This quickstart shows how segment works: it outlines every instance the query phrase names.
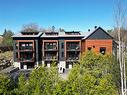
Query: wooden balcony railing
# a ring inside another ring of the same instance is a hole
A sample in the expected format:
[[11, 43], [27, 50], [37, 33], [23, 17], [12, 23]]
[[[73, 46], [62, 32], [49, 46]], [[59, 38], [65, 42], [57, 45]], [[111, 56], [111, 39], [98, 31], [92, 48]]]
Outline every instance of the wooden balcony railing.
[[24, 62], [33, 62], [34, 60], [34, 58], [19, 58], [19, 61]]
[[58, 56], [47, 56], [43, 58], [46, 60], [58, 60]]
[[49, 51], [53, 50], [57, 50], [57, 46], [45, 46], [45, 50], [49, 50]]
[[67, 51], [79, 51], [80, 49], [80, 47], [79, 46], [71, 47], [73, 46], [68, 46], [67, 49]]
[[33, 50], [33, 48], [34, 47], [30, 46], [21, 47], [23, 46], [19, 47], [19, 50]]
[[67, 57], [66, 60], [69, 61], [78, 61], [79, 59], [79, 57]]

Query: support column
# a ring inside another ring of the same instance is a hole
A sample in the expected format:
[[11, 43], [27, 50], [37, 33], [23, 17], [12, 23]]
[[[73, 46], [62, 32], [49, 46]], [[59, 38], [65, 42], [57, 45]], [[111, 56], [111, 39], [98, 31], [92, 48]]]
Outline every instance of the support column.
[[43, 60], [42, 62], [42, 66], [46, 65], [45, 64]]
[[39, 61], [38, 50], [39, 46], [38, 45], [38, 39], [35, 40], [36, 52], [36, 61], [35, 65], [36, 63], [35, 67], [38, 67], [39, 65]]
[[69, 69], [72, 69], [72, 63], [69, 63]]

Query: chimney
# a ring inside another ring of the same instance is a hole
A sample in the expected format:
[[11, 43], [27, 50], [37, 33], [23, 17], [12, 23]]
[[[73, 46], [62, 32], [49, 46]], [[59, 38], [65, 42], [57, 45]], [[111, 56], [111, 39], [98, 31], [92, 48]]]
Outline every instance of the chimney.
[[98, 26], [93, 27], [96, 29], [97, 27]]

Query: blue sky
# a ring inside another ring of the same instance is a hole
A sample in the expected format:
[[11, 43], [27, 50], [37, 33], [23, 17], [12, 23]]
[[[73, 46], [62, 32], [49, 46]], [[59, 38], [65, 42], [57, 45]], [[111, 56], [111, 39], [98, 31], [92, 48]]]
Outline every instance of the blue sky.
[[32, 23], [36, 23], [42, 27], [46, 28], [50, 27], [54, 25], [57, 28], [63, 28], [68, 31], [73, 30], [87, 31], [88, 28], [92, 28], [96, 25], [97, 26], [101, 26], [105, 29], [109, 29], [113, 27], [114, 25], [113, 9], [114, 3], [113, 5], [113, 0], [0, 0], [0, 34], [2, 34], [5, 28], [8, 29], [12, 30], [15, 33], [19, 32], [24, 24]]

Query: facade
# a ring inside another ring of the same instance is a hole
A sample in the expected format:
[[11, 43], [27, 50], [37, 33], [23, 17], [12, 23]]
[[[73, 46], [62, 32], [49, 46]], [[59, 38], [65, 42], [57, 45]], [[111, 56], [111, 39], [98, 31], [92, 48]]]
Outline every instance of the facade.
[[54, 61], [59, 68], [61, 67], [67, 69], [65, 68], [69, 68], [71, 69], [73, 65], [74, 64], [78, 63], [81, 55], [81, 53], [85, 52], [88, 50], [92, 50], [96, 53], [109, 54], [115, 54], [116, 52], [116, 45], [112, 37], [104, 30], [100, 27], [99, 27], [94, 30], [95, 31], [90, 31], [82, 33], [81, 33], [78, 31], [73, 31], [67, 32], [63, 31], [57, 32], [33, 32], [22, 32], [18, 34], [13, 36], [14, 43], [13, 48], [14, 46], [14, 65], [15, 67], [19, 67], [21, 69], [25, 69], [37, 67], [40, 65], [43, 65], [47, 67], [50, 67], [53, 63]]

